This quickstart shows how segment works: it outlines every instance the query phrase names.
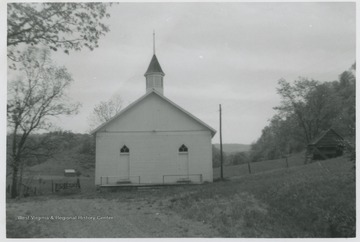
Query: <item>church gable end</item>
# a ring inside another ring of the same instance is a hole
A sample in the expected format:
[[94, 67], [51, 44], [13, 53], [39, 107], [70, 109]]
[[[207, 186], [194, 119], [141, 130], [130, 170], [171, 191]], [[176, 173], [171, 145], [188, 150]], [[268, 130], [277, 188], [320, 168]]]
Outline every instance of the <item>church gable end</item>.
[[147, 94], [147, 96], [130, 108], [99, 130], [101, 132], [117, 132], [126, 131], [130, 132], [153, 131], [205, 131], [209, 129], [187, 114], [182, 111], [154, 92]]

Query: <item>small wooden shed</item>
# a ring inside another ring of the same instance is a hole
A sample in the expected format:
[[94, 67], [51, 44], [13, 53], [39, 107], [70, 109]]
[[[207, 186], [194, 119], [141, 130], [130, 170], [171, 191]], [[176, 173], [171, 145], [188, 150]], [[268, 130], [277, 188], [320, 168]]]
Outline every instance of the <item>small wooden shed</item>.
[[344, 138], [331, 128], [320, 133], [316, 138], [311, 141], [307, 148], [307, 152], [310, 157], [314, 160], [322, 160], [337, 157], [343, 155], [344, 147]]

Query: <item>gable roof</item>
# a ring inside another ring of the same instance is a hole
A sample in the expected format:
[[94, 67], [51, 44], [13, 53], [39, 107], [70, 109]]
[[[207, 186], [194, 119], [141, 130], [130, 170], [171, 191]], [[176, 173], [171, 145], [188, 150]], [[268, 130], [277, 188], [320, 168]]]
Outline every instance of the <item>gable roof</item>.
[[162, 73], [160, 74], [165, 75], [165, 73], [163, 72], [161, 67], [159, 63], [155, 54], [154, 54], [152, 58], [148, 68], [145, 74], [144, 74], [145, 76], [152, 73]]
[[182, 112], [201, 125], [208, 129], [211, 133], [212, 137], [216, 134], [216, 130], [211, 127], [196, 117], [179, 106], [167, 98], [162, 95], [154, 89], [153, 90], [145, 94], [137, 100], [129, 105], [109, 120], [106, 122], [102, 124], [92, 131], [91, 130], [90, 134], [94, 134], [98, 131], [112, 122], [129, 110], [135, 106], [143, 100], [150, 95], [154, 94], [173, 106]]
[[345, 139], [332, 129], [330, 127], [330, 129], [323, 131], [308, 144], [311, 145], [317, 145], [327, 134], [331, 133], [335, 136], [336, 136], [338, 140], [343, 140]]

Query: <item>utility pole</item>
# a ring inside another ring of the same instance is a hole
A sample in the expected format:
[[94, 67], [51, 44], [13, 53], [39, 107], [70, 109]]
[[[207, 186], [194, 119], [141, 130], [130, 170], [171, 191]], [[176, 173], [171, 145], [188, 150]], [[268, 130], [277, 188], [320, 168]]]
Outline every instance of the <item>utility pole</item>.
[[223, 179], [223, 157], [222, 140], [222, 113], [221, 104], [219, 104], [219, 110], [220, 114], [219, 119], [220, 117], [220, 164], [221, 162], [220, 171], [220, 176], [222, 181]]

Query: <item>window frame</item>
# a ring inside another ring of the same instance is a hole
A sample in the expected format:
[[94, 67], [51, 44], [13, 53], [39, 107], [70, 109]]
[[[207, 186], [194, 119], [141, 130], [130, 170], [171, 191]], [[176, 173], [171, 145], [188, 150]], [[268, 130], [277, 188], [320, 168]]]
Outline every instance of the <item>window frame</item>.
[[181, 154], [187, 154], [189, 151], [188, 147], [184, 144], [182, 144], [178, 149], [178, 153]]
[[[125, 145], [123, 145], [120, 149], [120, 154], [122, 155], [126, 155], [130, 153], [130, 151], [129, 147], [128, 147]], [[124, 148], [124, 152], [123, 150]]]

